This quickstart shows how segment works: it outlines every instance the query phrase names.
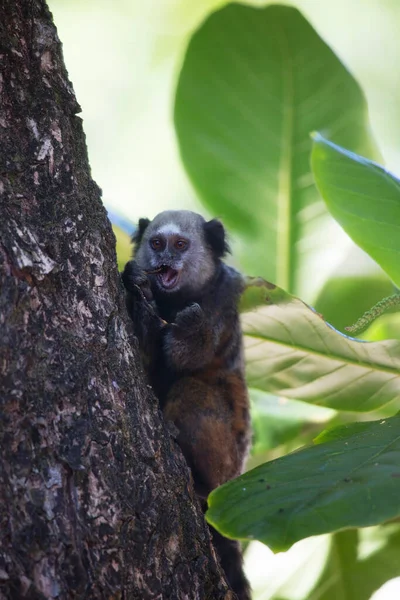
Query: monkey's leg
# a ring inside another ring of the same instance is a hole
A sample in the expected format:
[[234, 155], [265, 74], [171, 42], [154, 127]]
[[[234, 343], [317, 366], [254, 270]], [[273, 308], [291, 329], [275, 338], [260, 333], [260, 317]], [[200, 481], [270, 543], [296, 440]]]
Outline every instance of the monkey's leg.
[[198, 377], [190, 376], [181, 379], [173, 385], [168, 395], [164, 409], [165, 418], [173, 422], [178, 430], [177, 440], [188, 464], [192, 471], [196, 493], [204, 499], [214, 489], [228, 480], [240, 474], [243, 458], [239, 456], [237, 439], [233, 427], [233, 413], [227, 404], [223, 392], [217, 386], [207, 384]]

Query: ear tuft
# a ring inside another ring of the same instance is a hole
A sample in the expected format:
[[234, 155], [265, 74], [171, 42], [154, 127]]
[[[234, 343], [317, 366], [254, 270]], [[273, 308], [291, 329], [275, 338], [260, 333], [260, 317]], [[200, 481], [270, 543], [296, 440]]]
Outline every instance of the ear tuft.
[[231, 252], [229, 246], [225, 238], [226, 236], [224, 227], [221, 221], [217, 219], [213, 219], [204, 224], [204, 228], [205, 236], [207, 242], [212, 249], [216, 257], [219, 258], [223, 257], [227, 252]]
[[144, 233], [148, 225], [149, 225], [151, 221], [147, 218], [140, 218], [136, 229], [132, 235], [131, 238], [132, 243], [137, 247], [140, 243], [142, 239]]

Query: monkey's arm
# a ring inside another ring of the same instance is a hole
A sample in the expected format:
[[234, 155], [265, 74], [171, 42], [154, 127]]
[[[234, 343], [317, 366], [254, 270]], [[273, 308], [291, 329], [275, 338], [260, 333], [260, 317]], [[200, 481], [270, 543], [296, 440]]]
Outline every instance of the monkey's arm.
[[178, 312], [174, 323], [167, 326], [164, 336], [164, 350], [168, 363], [176, 369], [181, 370], [187, 369], [194, 370], [200, 369], [211, 362], [215, 355], [216, 350], [220, 337], [221, 325], [210, 319], [197, 302]]
[[125, 287], [127, 291], [126, 302], [128, 311], [133, 321], [135, 333], [138, 339], [140, 348], [144, 356], [145, 363], [150, 362], [155, 355], [155, 351], [161, 342], [161, 331], [163, 327], [163, 321], [159, 316], [154, 302], [147, 275], [143, 270], [139, 268], [135, 261], [132, 260], [127, 263], [121, 276]]

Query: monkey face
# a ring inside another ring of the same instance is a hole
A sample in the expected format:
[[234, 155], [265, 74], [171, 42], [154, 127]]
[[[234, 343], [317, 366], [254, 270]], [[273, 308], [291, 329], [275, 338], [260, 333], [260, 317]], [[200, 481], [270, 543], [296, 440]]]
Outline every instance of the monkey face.
[[165, 291], [171, 291], [180, 287], [180, 281], [185, 265], [185, 254], [190, 250], [190, 240], [179, 232], [175, 233], [168, 231], [161, 227], [148, 239], [148, 244], [150, 248], [149, 253], [152, 265], [156, 264], [155, 268], [148, 270], [148, 274], [154, 276], [156, 284]]
[[177, 292], [195, 292], [202, 288], [211, 278], [215, 272], [218, 260], [227, 248], [225, 241], [223, 225], [218, 221], [214, 220], [207, 223], [202, 216], [190, 211], [166, 211], [157, 215], [153, 221], [146, 219], [140, 219], [138, 231], [134, 239], [136, 246], [135, 260], [141, 268], [147, 272], [154, 292], [165, 294], [171, 294]]
[[139, 260], [146, 256], [146, 265], [145, 269], [148, 273], [153, 287], [164, 293], [171, 293], [187, 289], [194, 290], [202, 286], [212, 275], [215, 269], [215, 265], [211, 253], [202, 239], [200, 229], [197, 233], [183, 230], [176, 225], [168, 222], [168, 226], [153, 228], [142, 242], [138, 254]]

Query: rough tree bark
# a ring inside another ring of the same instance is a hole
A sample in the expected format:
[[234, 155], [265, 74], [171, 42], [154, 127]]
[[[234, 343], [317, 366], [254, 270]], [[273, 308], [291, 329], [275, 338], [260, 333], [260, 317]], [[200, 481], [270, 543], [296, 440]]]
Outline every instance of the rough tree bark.
[[14, 599], [85, 598], [163, 599], [225, 599], [233, 598], [221, 574], [199, 506], [194, 499], [190, 475], [181, 455], [162, 420], [155, 399], [144, 380], [116, 266], [115, 240], [96, 184], [91, 179], [78, 105], [63, 62], [60, 42], [44, 0], [0, 0], [0, 404], [0, 598]]

